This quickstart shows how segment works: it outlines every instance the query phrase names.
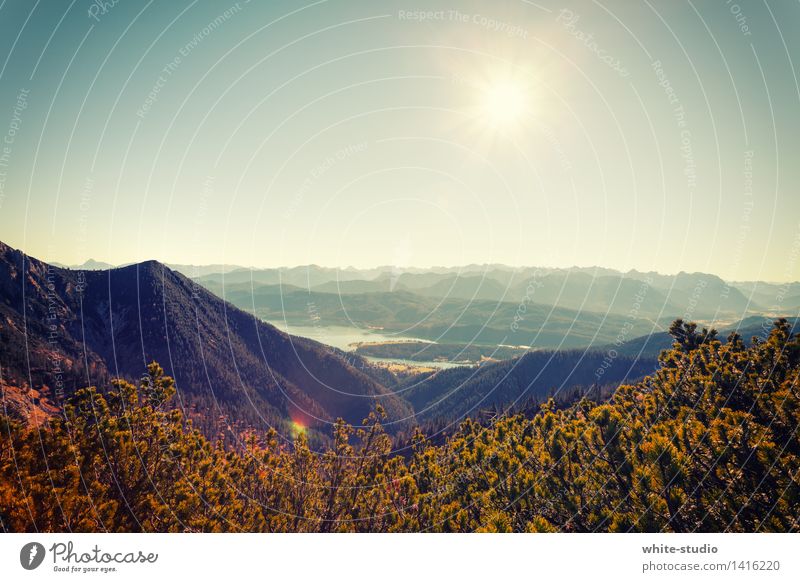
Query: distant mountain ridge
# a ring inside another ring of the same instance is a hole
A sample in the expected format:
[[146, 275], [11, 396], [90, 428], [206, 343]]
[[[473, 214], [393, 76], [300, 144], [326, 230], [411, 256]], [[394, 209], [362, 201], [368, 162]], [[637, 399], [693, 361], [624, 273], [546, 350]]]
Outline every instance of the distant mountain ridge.
[[264, 286], [283, 286], [296, 287], [312, 293], [326, 293], [346, 295], [395, 292], [410, 292], [420, 296], [442, 300], [489, 301], [518, 304], [523, 302], [585, 312], [646, 318], [663, 325], [677, 317], [689, 320], [733, 321], [766, 312], [790, 314], [791, 310], [800, 310], [800, 283], [775, 284], [758, 282], [743, 283], [740, 288], [712, 274], [682, 272], [672, 275], [632, 270], [625, 273], [603, 268], [513, 268], [493, 265], [484, 267], [476, 265], [450, 269], [418, 269], [390, 268], [363, 271], [312, 266], [283, 269], [249, 269], [204, 275], [196, 278], [199, 283], [219, 294], [258, 290]]

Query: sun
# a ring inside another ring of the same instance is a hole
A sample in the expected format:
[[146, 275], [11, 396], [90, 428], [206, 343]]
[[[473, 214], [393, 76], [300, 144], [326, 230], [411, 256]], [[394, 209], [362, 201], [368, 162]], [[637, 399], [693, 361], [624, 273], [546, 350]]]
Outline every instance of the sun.
[[541, 83], [531, 64], [518, 62], [510, 58], [499, 62], [470, 63], [462, 69], [453, 68], [456, 78], [460, 80], [458, 100], [463, 104], [464, 119], [458, 126], [476, 146], [486, 150], [514, 142], [528, 133], [535, 121], [535, 116], [543, 115], [543, 106]]
[[496, 127], [507, 127], [521, 122], [528, 112], [529, 98], [526, 88], [520, 83], [513, 80], [497, 80], [486, 86], [482, 93], [481, 108], [482, 114], [489, 124]]

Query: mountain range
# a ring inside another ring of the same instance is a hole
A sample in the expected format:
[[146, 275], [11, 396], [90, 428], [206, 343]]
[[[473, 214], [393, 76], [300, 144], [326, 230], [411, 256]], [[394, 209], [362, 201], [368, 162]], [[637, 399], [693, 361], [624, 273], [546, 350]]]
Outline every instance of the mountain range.
[[[261, 269], [229, 264], [200, 265], [166, 264], [171, 268], [218, 292], [224, 287], [233, 290], [271, 285], [292, 286], [312, 292], [351, 294], [404, 291], [435, 298], [513, 302], [532, 299], [541, 304], [569, 309], [614, 314], [628, 314], [634, 306], [639, 317], [667, 320], [679, 313], [691, 315], [688, 319], [745, 318], [748, 314], [800, 310], [800, 282], [778, 283], [759, 281], [741, 281], [727, 282], [714, 274], [682, 272], [672, 275], [632, 270], [624, 272], [602, 267], [572, 267], [568, 268], [514, 267], [496, 264], [422, 268], [389, 266], [361, 269], [353, 267], [335, 268], [315, 265]], [[81, 265], [72, 265], [73, 270], [106, 270], [114, 267], [110, 264], [90, 259]]]
[[517, 304], [523, 302], [584, 312], [629, 316], [663, 322], [680, 315], [683, 319], [733, 321], [752, 315], [800, 309], [800, 283], [779, 284], [763, 282], [729, 283], [712, 274], [681, 272], [675, 275], [664, 275], [653, 272], [630, 271], [623, 273], [609, 269], [593, 268], [550, 269], [529, 267], [472, 266], [453, 271], [388, 269], [364, 272], [352, 269], [338, 270], [313, 266], [285, 269], [242, 269], [196, 277], [197, 282], [219, 294], [232, 294], [244, 291], [258, 291], [265, 286], [279, 286], [290, 291], [298, 288], [307, 292], [343, 295], [405, 292], [438, 300], [487, 301]]

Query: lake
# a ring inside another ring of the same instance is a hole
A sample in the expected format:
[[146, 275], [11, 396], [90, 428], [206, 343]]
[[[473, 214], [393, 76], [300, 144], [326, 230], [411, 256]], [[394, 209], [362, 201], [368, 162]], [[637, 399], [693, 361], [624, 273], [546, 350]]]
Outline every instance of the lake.
[[[435, 343], [424, 339], [381, 332], [380, 330], [373, 330], [342, 326], [308, 326], [288, 324], [284, 321], [267, 321], [282, 331], [293, 335], [308, 338], [345, 351], [353, 351], [353, 344], [361, 342], [387, 342], [405, 340], [410, 340], [427, 343]], [[435, 361], [414, 361], [402, 359], [384, 358], [377, 358], [362, 356], [369, 361], [395, 363], [421, 367], [452, 368], [463, 364]]]

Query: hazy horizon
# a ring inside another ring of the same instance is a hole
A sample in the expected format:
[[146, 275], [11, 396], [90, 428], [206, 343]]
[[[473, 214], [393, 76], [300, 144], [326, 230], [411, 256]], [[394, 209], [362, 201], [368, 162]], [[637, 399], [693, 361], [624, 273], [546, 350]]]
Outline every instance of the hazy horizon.
[[[484, 267], [514, 270], [537, 269], [558, 270], [563, 271], [574, 270], [589, 271], [593, 270], [604, 271], [613, 271], [624, 275], [631, 272], [645, 273], [654, 273], [664, 276], [675, 276], [682, 273], [691, 274], [699, 273], [716, 276], [728, 283], [742, 283], [757, 282], [776, 284], [798, 283], [800, 280], [783, 280], [749, 279], [729, 280], [712, 271], [688, 271], [666, 272], [653, 269], [646, 270], [633, 268], [624, 271], [601, 265], [580, 265], [558, 266], [542, 264], [529, 264], [511, 265], [503, 263], [469, 263], [457, 265], [433, 265], [425, 267], [413, 264], [405, 265], [391, 265], [387, 264], [366, 266], [344, 265], [327, 265], [314, 263], [293, 265], [244, 265], [236, 263], [182, 263], [153, 257], [134, 261], [126, 261], [118, 263], [112, 263], [91, 257], [79, 263], [67, 263], [56, 260], [50, 260], [25, 253], [27, 255], [42, 261], [72, 269], [78, 269], [91, 262], [110, 265], [112, 269], [141, 263], [153, 260], [171, 267], [195, 267], [205, 269], [218, 266], [233, 270], [289, 270], [315, 267], [334, 270], [375, 271], [387, 272], [392, 270], [401, 271], [434, 271], [439, 270], [451, 272], [463, 269]], [[16, 248], [24, 253], [24, 249]], [[14, 245], [8, 245], [15, 249]]]

